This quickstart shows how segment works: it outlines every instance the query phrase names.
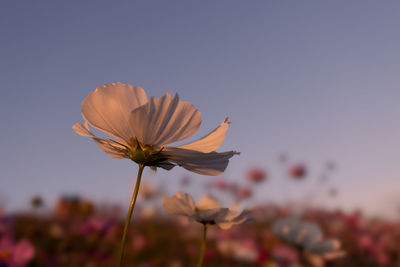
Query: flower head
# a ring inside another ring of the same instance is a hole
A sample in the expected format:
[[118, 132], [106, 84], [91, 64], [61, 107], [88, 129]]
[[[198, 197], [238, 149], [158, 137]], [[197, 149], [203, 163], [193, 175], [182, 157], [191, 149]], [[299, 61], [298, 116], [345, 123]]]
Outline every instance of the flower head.
[[339, 250], [340, 248], [340, 241], [333, 239], [323, 240], [323, 235], [321, 230], [318, 225], [314, 223], [303, 221], [293, 218], [284, 218], [286, 219], [281, 219], [275, 222], [274, 227], [274, 232], [281, 238], [290, 244], [296, 247], [302, 251], [319, 255], [325, 258], [334, 258], [343, 255], [343, 252]]
[[5, 266], [26, 266], [28, 262], [32, 260], [35, 254], [35, 250], [29, 241], [25, 240], [20, 240], [17, 244], [9, 238], [5, 237], [0, 240], [0, 264], [2, 267], [4, 263]]
[[[201, 112], [190, 103], [182, 101], [177, 94], [173, 97], [167, 93], [160, 98], [151, 97], [148, 101], [145, 91], [140, 87], [119, 83], [111, 83], [99, 87], [82, 102], [82, 113], [85, 123], [78, 122], [72, 127], [78, 134], [92, 138], [99, 147], [110, 156], [114, 158], [127, 158], [139, 164], [152, 167], [154, 170], [158, 167], [169, 170], [178, 165], [192, 172], [207, 175], [217, 175], [224, 171], [228, 164], [229, 159], [234, 155], [239, 153], [232, 151], [219, 153], [215, 152], [224, 140], [225, 134], [229, 127], [230, 121], [227, 117], [219, 126], [207, 135], [196, 141], [175, 147], [165, 145], [177, 142], [190, 137], [197, 131], [201, 123]], [[98, 137], [93, 134], [90, 127], [96, 128], [114, 138], [112, 139]]]
[[207, 224], [212, 225], [216, 224], [223, 229], [227, 229], [236, 224], [241, 224], [246, 222], [249, 220], [247, 216], [249, 212], [245, 211], [238, 213], [236, 205], [230, 208], [220, 208], [220, 204], [219, 201], [209, 196], [205, 196], [196, 203], [194, 201], [191, 195], [183, 192], [179, 192], [171, 197], [164, 197], [163, 202], [164, 209], [170, 214], [187, 216], [191, 220], [193, 220], [203, 224]]
[[292, 166], [289, 170], [289, 176], [294, 179], [301, 179], [305, 177], [307, 173], [307, 170], [305, 166], [301, 164], [300, 164]]
[[256, 167], [254, 167], [248, 171], [247, 175], [247, 179], [252, 182], [257, 183], [263, 182], [266, 178], [267, 180], [267, 174], [263, 169]]

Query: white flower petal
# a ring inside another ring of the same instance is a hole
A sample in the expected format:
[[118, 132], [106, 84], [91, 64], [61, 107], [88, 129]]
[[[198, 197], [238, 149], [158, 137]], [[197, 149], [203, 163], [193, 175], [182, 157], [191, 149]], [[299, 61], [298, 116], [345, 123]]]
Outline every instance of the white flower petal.
[[201, 123], [201, 113], [189, 102], [182, 102], [177, 94], [172, 100], [171, 97], [168, 93], [160, 98], [151, 97], [148, 103], [132, 111], [130, 117], [130, 122], [134, 127], [135, 135], [139, 141], [145, 144], [152, 144], [158, 146], [182, 140], [191, 136], [197, 131]]
[[322, 232], [318, 225], [314, 223], [300, 220], [295, 218], [284, 218], [286, 219], [281, 219], [277, 221], [274, 225], [274, 232], [283, 239], [288, 242], [302, 247], [306, 249], [321, 241], [322, 239]]
[[124, 147], [111, 140], [104, 139], [100, 138], [98, 138], [91, 132], [87, 120], [84, 125], [80, 122], [79, 122], [73, 125], [73, 130], [80, 135], [83, 136], [92, 138], [95, 143], [105, 152], [111, 157], [119, 159], [126, 158], [125, 153], [123, 153]]
[[220, 202], [216, 199], [210, 196], [206, 195], [205, 195], [196, 203], [196, 207], [198, 210], [202, 210], [215, 209], [220, 208]]
[[199, 151], [199, 152], [208, 153], [217, 150], [225, 139], [225, 135], [228, 129], [229, 129], [229, 125], [231, 122], [229, 118], [226, 118], [219, 126], [207, 135], [194, 142], [180, 146], [177, 147], [180, 148]]
[[241, 212], [237, 212], [237, 207], [232, 207], [228, 209], [228, 213], [222, 218], [217, 218], [216, 222], [220, 228], [225, 229], [231, 228], [233, 225], [246, 223], [252, 220], [248, 218], [249, 213], [246, 209]]
[[295, 239], [297, 243], [301, 244], [303, 247], [307, 247], [311, 246], [315, 243], [320, 241], [322, 238], [322, 233], [320, 228], [316, 224], [307, 222], [303, 222], [301, 228], [297, 231]]
[[170, 170], [176, 166], [176, 165], [173, 164], [169, 162], [161, 162], [163, 163], [158, 163], [157, 166], [158, 167], [162, 168], [166, 170]]
[[118, 149], [118, 145], [113, 142], [110, 142], [110, 140], [108, 140], [97, 138], [93, 138], [93, 141], [105, 152], [110, 156], [117, 159], [127, 158], [127, 157], [120, 149], [125, 149], [121, 147]]
[[177, 215], [181, 215], [190, 216], [195, 212], [195, 204], [191, 196], [190, 195], [183, 192], [178, 192], [172, 197], [164, 197], [163, 200], [163, 206], [166, 211], [171, 214]]
[[232, 151], [217, 153], [218, 152], [204, 153], [200, 152], [191, 150], [181, 149], [174, 147], [165, 147], [165, 149], [161, 152], [165, 155], [169, 157], [169, 161], [173, 162], [182, 167], [188, 170], [199, 174], [206, 175], [211, 175], [213, 176], [221, 174], [226, 168], [229, 162], [229, 159], [236, 154], [240, 154], [238, 152]]
[[147, 102], [147, 97], [145, 91], [140, 87], [135, 87], [127, 84], [117, 83], [111, 83], [98, 87], [95, 91], [90, 93], [86, 99], [82, 103], [82, 116], [94, 127], [110, 135], [123, 140], [129, 144], [130, 137], [134, 137], [133, 126], [129, 124], [129, 120], [130, 112], [136, 108], [143, 105]]
[[95, 138], [93, 137], [95, 137], [92, 132], [91, 133], [87, 120], [84, 125], [80, 122], [75, 123], [72, 127], [73, 130], [77, 133], [82, 136], [89, 137]]

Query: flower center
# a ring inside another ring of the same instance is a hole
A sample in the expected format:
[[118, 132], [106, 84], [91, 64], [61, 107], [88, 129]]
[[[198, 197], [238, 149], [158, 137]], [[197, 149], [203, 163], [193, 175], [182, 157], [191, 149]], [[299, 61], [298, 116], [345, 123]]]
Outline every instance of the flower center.
[[143, 144], [141, 143], [136, 139], [131, 138], [131, 144], [130, 148], [127, 152], [127, 156], [133, 161], [139, 164], [142, 164], [146, 166], [157, 166], [158, 163], [165, 161], [168, 159], [166, 156], [161, 153], [163, 149], [163, 148], [159, 149], [155, 149], [153, 145], [147, 144]]

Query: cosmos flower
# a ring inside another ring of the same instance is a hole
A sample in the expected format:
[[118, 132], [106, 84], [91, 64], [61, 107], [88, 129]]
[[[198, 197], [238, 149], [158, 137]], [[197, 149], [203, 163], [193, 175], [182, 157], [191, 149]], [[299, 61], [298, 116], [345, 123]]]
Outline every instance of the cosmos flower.
[[307, 170], [305, 166], [301, 164], [300, 164], [292, 166], [289, 170], [289, 176], [294, 179], [301, 179], [305, 177], [307, 173]]
[[323, 235], [321, 229], [315, 223], [308, 222], [293, 218], [284, 218], [286, 219], [281, 219], [275, 222], [273, 227], [275, 234], [290, 244], [294, 246], [300, 250], [305, 252], [319, 255], [327, 259], [331, 259], [342, 256], [344, 252], [339, 250], [340, 248], [340, 241], [333, 239], [323, 240]]
[[0, 240], [0, 266], [20, 267], [25, 266], [32, 260], [35, 254], [35, 249], [28, 240], [22, 240], [16, 243], [9, 238], [5, 237]]
[[42, 207], [43, 205], [43, 199], [39, 196], [34, 196], [31, 200], [31, 206], [36, 209]]
[[[189, 102], [183, 102], [177, 94], [173, 97], [167, 93], [160, 98], [152, 97], [148, 100], [144, 90], [140, 87], [119, 83], [111, 83], [98, 87], [95, 91], [90, 93], [82, 103], [82, 113], [85, 123], [78, 122], [73, 127], [74, 131], [83, 136], [92, 138], [97, 145], [112, 158], [127, 158], [143, 166], [150, 166], [153, 170], [158, 167], [169, 170], [178, 165], [192, 172], [205, 175], [217, 175], [223, 172], [227, 166], [230, 158], [238, 153], [234, 151], [223, 152], [219, 153], [215, 152], [224, 140], [225, 134], [229, 127], [230, 119], [226, 118], [217, 128], [199, 140], [183, 145], [175, 147], [166, 145], [187, 139], [197, 131], [201, 123], [201, 113]], [[113, 139], [96, 137], [92, 132], [90, 127], [94, 127], [112, 137]]]
[[257, 183], [263, 182], [267, 177], [267, 173], [262, 169], [257, 167], [254, 167], [248, 171], [247, 175], [247, 179], [252, 182]]
[[212, 183], [212, 186], [219, 190], [224, 191], [229, 189], [230, 185], [224, 180], [220, 179], [221, 180], [217, 180]]
[[238, 188], [235, 193], [236, 193], [236, 198], [240, 201], [251, 197], [253, 193], [252, 189], [247, 187], [242, 187], [244, 188]]
[[220, 202], [209, 196], [205, 196], [195, 203], [191, 195], [183, 192], [179, 192], [171, 197], [164, 197], [163, 202], [163, 206], [166, 211], [171, 214], [187, 216], [191, 220], [196, 221], [205, 225], [217, 225], [223, 229], [228, 229], [237, 224], [241, 224], [249, 221], [247, 211], [238, 212], [236, 206], [229, 208], [220, 208]]

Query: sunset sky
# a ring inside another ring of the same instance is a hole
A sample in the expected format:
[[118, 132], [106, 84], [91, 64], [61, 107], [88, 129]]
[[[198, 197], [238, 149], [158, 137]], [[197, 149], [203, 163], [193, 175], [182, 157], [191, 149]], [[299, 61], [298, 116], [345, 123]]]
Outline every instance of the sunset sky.
[[[79, 194], [96, 200], [127, 203], [138, 167], [130, 161], [111, 159], [90, 140], [79, 136], [71, 128], [74, 123], [82, 120], [80, 112], [82, 100], [99, 85], [117, 81], [142, 86], [149, 96], [162, 96], [165, 92], [178, 93], [183, 100], [192, 102], [202, 113], [203, 124], [193, 140], [211, 131], [228, 115], [233, 122], [220, 151], [237, 149], [242, 154], [232, 159], [223, 177], [240, 182], [250, 166], [261, 166], [269, 172], [270, 180], [257, 191], [257, 199], [282, 200], [281, 188], [287, 185], [294, 198], [311, 189], [327, 161], [335, 161], [338, 167], [330, 183], [339, 190], [339, 197], [324, 204], [349, 208], [361, 207], [371, 212], [382, 211], [393, 213], [400, 197], [400, 1], [198, 1], [127, 1], [123, 2], [99, 1], [10, 1], [0, 2], [1, 141], [0, 160], [0, 205], [11, 210], [27, 207], [30, 198], [39, 193], [49, 204], [62, 193]], [[185, 175], [199, 181], [216, 179], [193, 174], [176, 167], [171, 171], [145, 172], [146, 179], [165, 185], [172, 194], [179, 189], [179, 178]], [[292, 163], [304, 163], [309, 167], [310, 175], [304, 184], [282, 183], [284, 171], [276, 158], [284, 152]]]

